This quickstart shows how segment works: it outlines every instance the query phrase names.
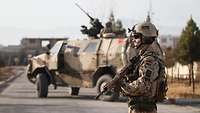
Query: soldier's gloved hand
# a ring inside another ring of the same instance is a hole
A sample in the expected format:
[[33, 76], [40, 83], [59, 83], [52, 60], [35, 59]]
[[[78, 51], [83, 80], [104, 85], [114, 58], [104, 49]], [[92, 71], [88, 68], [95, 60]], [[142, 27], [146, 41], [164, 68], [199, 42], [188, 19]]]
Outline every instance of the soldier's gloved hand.
[[122, 87], [126, 85], [127, 81], [126, 79], [123, 79], [118, 82], [118, 83], [120, 87]]
[[112, 89], [112, 91], [121, 92], [121, 88], [124, 83], [121, 79], [120, 81], [118, 81], [115, 83], [112, 81], [109, 82], [105, 85], [103, 90], [107, 91], [111, 91]]
[[106, 84], [103, 88], [103, 90], [104, 90], [108, 91], [112, 89], [113, 87], [112, 81], [111, 81], [107, 83]]
[[86, 26], [82, 25], [84, 26], [80, 26], [83, 28], [80, 30], [83, 34], [88, 34], [88, 30]]

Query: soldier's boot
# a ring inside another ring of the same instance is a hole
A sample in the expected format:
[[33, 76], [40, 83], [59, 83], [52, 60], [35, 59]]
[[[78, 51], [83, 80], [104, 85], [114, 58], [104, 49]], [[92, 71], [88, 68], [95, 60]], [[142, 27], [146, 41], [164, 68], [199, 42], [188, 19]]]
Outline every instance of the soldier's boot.
[[155, 108], [153, 111], [149, 112], [141, 111], [143, 112], [136, 110], [133, 109], [133, 111], [130, 106], [128, 109], [128, 113], [157, 113], [157, 110]]

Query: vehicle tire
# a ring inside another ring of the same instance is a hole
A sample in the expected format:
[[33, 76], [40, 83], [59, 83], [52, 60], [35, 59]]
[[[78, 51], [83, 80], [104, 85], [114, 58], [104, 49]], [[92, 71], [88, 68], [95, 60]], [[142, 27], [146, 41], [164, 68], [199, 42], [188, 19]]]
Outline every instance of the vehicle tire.
[[37, 90], [37, 94], [39, 98], [46, 98], [48, 94], [48, 79], [46, 75], [47, 74], [41, 73], [37, 75], [36, 82]]
[[[111, 81], [112, 79], [111, 75], [106, 74], [104, 75], [103, 75], [98, 79], [96, 87], [98, 95], [103, 89], [103, 88], [107, 82]], [[119, 92], [111, 91], [109, 91], [107, 92], [98, 98], [101, 100], [106, 101], [112, 101], [117, 100], [119, 96]]]
[[76, 97], [79, 93], [80, 88], [78, 87], [71, 87], [71, 90], [69, 91], [70, 95], [76, 95]]

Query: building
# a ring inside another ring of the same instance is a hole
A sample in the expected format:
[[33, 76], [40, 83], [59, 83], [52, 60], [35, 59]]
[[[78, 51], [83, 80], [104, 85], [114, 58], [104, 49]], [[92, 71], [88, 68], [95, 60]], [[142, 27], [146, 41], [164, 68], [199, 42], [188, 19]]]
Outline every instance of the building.
[[25, 54], [37, 55], [45, 51], [46, 46], [49, 44], [51, 48], [57, 41], [63, 40], [67, 40], [69, 38], [31, 38], [25, 37], [27, 38], [23, 38], [21, 41], [21, 44], [22, 48], [25, 52]]
[[21, 43], [20, 45], [16, 45], [2, 46], [0, 44], [0, 63], [3, 63], [5, 65], [23, 65], [28, 63], [27, 58], [28, 60], [28, 56], [34, 56], [42, 53], [46, 51], [47, 50], [46, 47], [49, 44], [51, 48], [57, 41], [62, 40], [66, 40], [69, 38], [26, 38], [28, 37], [21, 39]]
[[[189, 70], [188, 65], [183, 65], [177, 62], [174, 66], [167, 69], [167, 73], [169, 76], [173, 76], [173, 78], [186, 79], [190, 78], [189, 77]], [[194, 68], [194, 78], [199, 81], [200, 79], [200, 70], [199, 65], [200, 67], [199, 63], [195, 62], [194, 65], [193, 70]]]
[[17, 45], [10, 45], [8, 46], [2, 47], [0, 50], [1, 55], [0, 56], [3, 60], [4, 65], [19, 65], [20, 63], [20, 59], [22, 56], [21, 51], [22, 53], [21, 49], [22, 50], [21, 46]]
[[158, 41], [162, 48], [175, 48], [177, 45], [179, 38], [178, 36], [166, 35], [162, 35], [158, 37]]

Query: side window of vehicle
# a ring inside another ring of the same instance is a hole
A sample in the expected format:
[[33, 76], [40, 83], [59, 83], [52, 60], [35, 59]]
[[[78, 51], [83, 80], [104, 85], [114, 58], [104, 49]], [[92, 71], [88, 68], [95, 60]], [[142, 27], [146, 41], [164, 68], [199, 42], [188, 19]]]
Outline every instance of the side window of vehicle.
[[50, 49], [50, 53], [53, 55], [54, 55], [58, 54], [63, 43], [63, 41], [59, 41]]
[[99, 43], [95, 42], [90, 42], [84, 50], [84, 52], [95, 52], [96, 50], [97, 44]]
[[74, 46], [68, 45], [67, 48], [70, 49], [71, 53], [75, 56], [78, 56], [78, 53], [80, 48], [76, 46]]

